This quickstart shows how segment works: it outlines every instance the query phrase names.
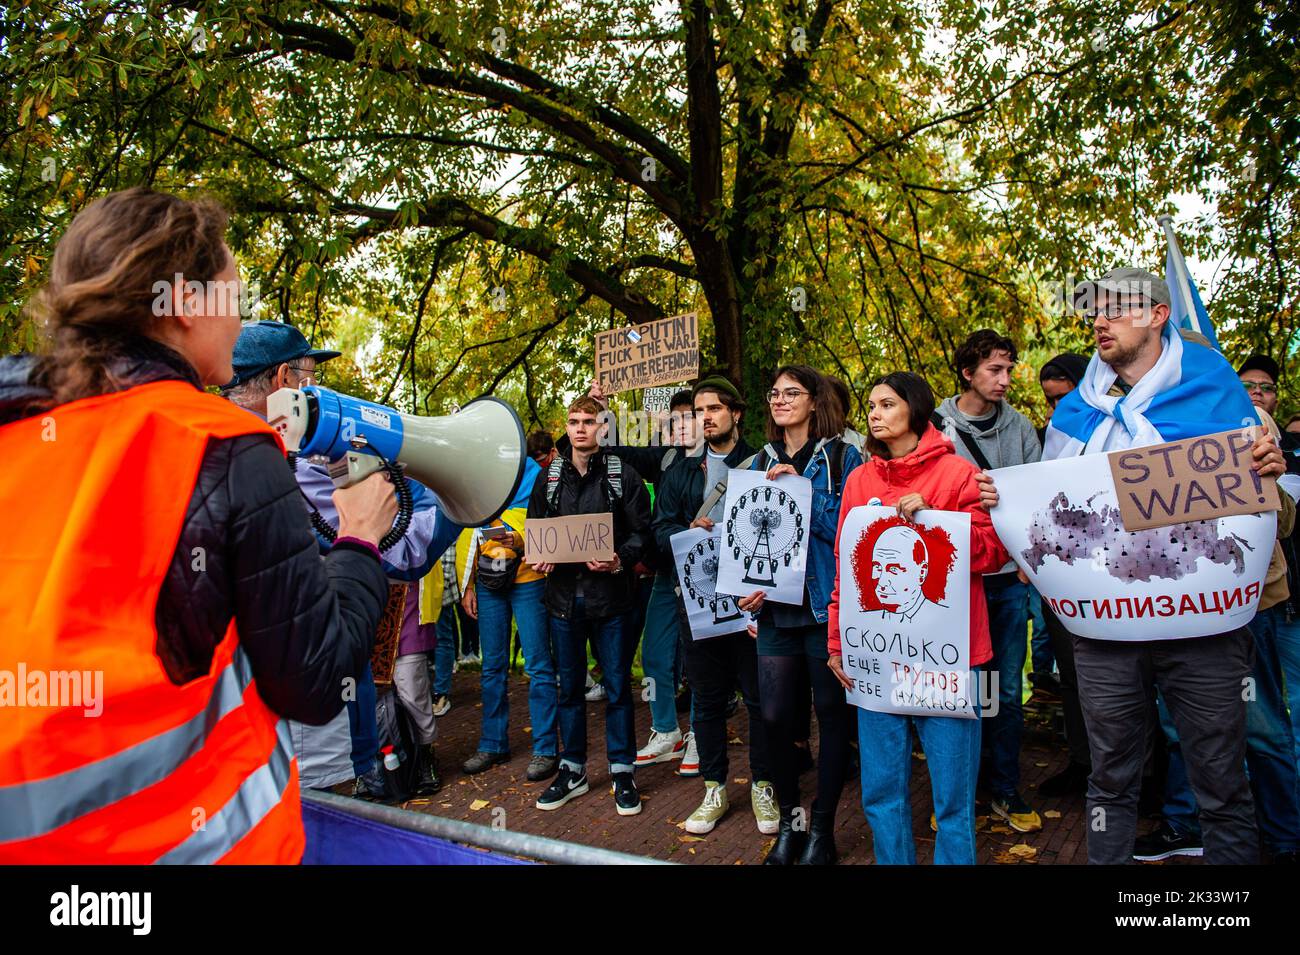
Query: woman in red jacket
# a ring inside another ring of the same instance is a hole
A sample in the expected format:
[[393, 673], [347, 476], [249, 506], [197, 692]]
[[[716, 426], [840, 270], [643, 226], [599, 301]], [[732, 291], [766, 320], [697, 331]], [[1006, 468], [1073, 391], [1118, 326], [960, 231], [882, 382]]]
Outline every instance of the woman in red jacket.
[[[965, 512], [971, 514], [970, 644], [971, 686], [976, 685], [975, 671], [992, 657], [989, 625], [981, 574], [999, 569], [1008, 558], [987, 514], [981, 507], [975, 467], [954, 453], [954, 445], [929, 423], [935, 405], [932, 391], [923, 378], [910, 372], [894, 372], [877, 380], [870, 395], [867, 446], [873, 456], [847, 478], [840, 515], [841, 536], [845, 517], [856, 506], [871, 504], [896, 505], [901, 516], [910, 521], [918, 511], [929, 509]], [[882, 864], [914, 864], [915, 858], [909, 792], [911, 748], [910, 727], [915, 725], [927, 757], [938, 829], [934, 862], [941, 864], [975, 864], [975, 791], [980, 749], [979, 719], [891, 714], [858, 709], [858, 722], [863, 806], [872, 831], [876, 861]], [[836, 581], [829, 608], [828, 665], [847, 690], [852, 685], [842, 666], [839, 620], [839, 538], [837, 534]]]

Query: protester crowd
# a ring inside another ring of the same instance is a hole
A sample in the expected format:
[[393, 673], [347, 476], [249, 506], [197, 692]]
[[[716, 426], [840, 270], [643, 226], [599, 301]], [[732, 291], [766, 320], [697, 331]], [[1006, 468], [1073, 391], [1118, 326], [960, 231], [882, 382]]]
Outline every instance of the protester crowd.
[[[1026, 662], [1035, 698], [1062, 707], [1069, 762], [1039, 793], [1087, 795], [1090, 861], [1108, 863], [1204, 854], [1209, 862], [1293, 862], [1300, 843], [1300, 719], [1286, 692], [1300, 683], [1300, 571], [1294, 503], [1300, 492], [1300, 413], [1277, 425], [1279, 364], [1254, 354], [1235, 371], [1203, 339], [1172, 326], [1166, 282], [1138, 269], [1118, 269], [1075, 290], [1097, 345], [1094, 355], [1060, 354], [1037, 371], [1049, 424], [1041, 430], [1006, 400], [1019, 355], [1011, 339], [988, 328], [971, 334], [954, 352], [955, 393], [939, 401], [931, 382], [906, 369], [878, 375], [860, 400], [861, 431], [849, 423], [855, 396], [843, 381], [803, 364], [774, 371], [762, 407], [753, 409], [725, 375], [708, 373], [672, 397], [660, 433], [647, 447], [620, 443], [598, 382], [568, 405], [564, 435], [532, 434], [518, 494], [490, 526], [461, 528], [444, 516], [436, 493], [410, 480], [414, 516], [401, 540], [381, 552], [376, 544], [393, 519], [392, 486], [378, 476], [337, 494], [324, 467], [304, 460], [286, 469], [264, 424], [271, 392], [317, 384], [337, 352], [315, 349], [299, 331], [276, 322], [248, 323], [186, 301], [174, 323], [157, 325], [125, 294], [108, 310], [108, 293], [136, 288], [123, 260], [166, 274], [234, 273], [218, 211], [135, 189], [90, 206], [60, 243], [46, 300], [56, 340], [50, 357], [0, 360], [0, 445], [16, 454], [50, 409], [83, 401], [84, 423], [67, 414], [69, 434], [111, 435], [142, 419], [160, 396], [176, 401], [175, 428], [148, 430], [153, 450], [121, 458], [126, 476], [148, 490], [198, 475], [193, 492], [163, 517], [129, 494], [121, 514], [154, 524], [143, 566], [163, 596], [105, 621], [103, 634], [142, 661], [161, 658], [163, 669], [139, 676], [141, 690], [175, 693], [175, 725], [188, 727], [206, 700], [196, 688], [228, 663], [239, 676], [250, 746], [260, 755], [218, 777], [193, 766], [140, 851], [167, 850], [191, 859], [292, 858], [301, 830], [273, 819], [297, 794], [284, 782], [243, 830], [197, 835], [167, 821], [210, 790], [251, 787], [263, 761], [274, 770], [294, 754], [305, 788], [351, 781], [358, 798], [437, 793], [449, 773], [486, 774], [510, 758], [510, 671], [522, 655], [531, 748], [527, 780], [547, 783], [536, 809], [577, 811], [593, 780], [608, 787], [619, 815], [640, 813], [637, 768], [672, 761], [702, 789], [686, 831], [707, 834], [728, 817], [728, 717], [745, 710], [750, 808], [757, 834], [776, 836], [767, 864], [834, 864], [836, 809], [850, 773], [857, 775], [877, 862], [915, 862], [910, 786], [913, 750], [924, 752], [932, 789], [936, 863], [974, 864], [976, 814], [992, 812], [1018, 833], [1040, 830], [1043, 819], [1020, 782]], [[1208, 638], [1108, 641], [1073, 636], [1018, 569], [993, 527], [997, 469], [1211, 433], [1250, 418], [1265, 429], [1250, 450], [1257, 473], [1280, 478], [1277, 543], [1257, 616], [1247, 626]], [[877, 712], [849, 705], [840, 629], [839, 546], [844, 515], [868, 502], [893, 507], [906, 524], [928, 508], [970, 515], [970, 667], [997, 675], [987, 717], [968, 719]], [[754, 626], [722, 637], [692, 640], [672, 559], [672, 536], [720, 523], [729, 472], [802, 475], [813, 486], [802, 603], [772, 602], [761, 588], [735, 597]], [[524, 526], [537, 518], [610, 513], [613, 559], [536, 566], [524, 560]], [[477, 751], [456, 770], [437, 763], [438, 720], [450, 711], [453, 670], [477, 666], [481, 711]], [[73, 510], [63, 533], [41, 537], [58, 562], [112, 553], [123, 525], [96, 530]], [[101, 475], [101, 505], [119, 501], [122, 485], [102, 469], [132, 436], [59, 451]], [[40, 840], [70, 816], [26, 803], [0, 840]], [[143, 789], [169, 768], [146, 769], [119, 794], [104, 792], [99, 810], [146, 812]], [[632, 668], [639, 652], [650, 715], [650, 737], [638, 746]], [[588, 702], [602, 711], [608, 767], [588, 764]], [[35, 576], [27, 612], [62, 634], [70, 623], [45, 605]], [[89, 752], [48, 768], [68, 775], [95, 769]], [[230, 752], [233, 741], [197, 735], [190, 751]], [[201, 577], [186, 569], [194, 546], [212, 553]], [[1193, 376], [1213, 406], [1198, 406], [1183, 394]], [[201, 385], [219, 385], [225, 405], [202, 404]], [[1138, 837], [1139, 811], [1159, 813], [1156, 829]], [[800, 777], [813, 768], [812, 804], [800, 804]], [[763, 447], [746, 442], [751, 417], [762, 418]], [[18, 766], [11, 739], [0, 772]], [[0, 774], [1, 791], [26, 783]], [[124, 569], [110, 585], [136, 586]], [[89, 826], [60, 839], [95, 838]]]
[[[844, 382], [802, 364], [778, 369], [766, 394], [765, 446], [754, 449], [744, 438], [743, 419], [750, 411], [736, 385], [718, 373], [672, 396], [659, 435], [648, 446], [621, 445], [599, 384], [569, 406], [565, 435], [537, 432], [528, 440], [533, 467], [519, 502], [527, 512], [507, 512], [498, 523], [512, 530], [504, 545], [491, 527], [465, 530], [456, 546], [462, 605], [471, 619], [500, 600], [489, 639], [483, 616], [483, 718], [478, 752], [461, 769], [481, 774], [507, 759], [504, 675], [509, 665], [512, 615], [529, 682], [530, 780], [551, 780], [537, 809], [557, 810], [588, 792], [585, 703], [603, 700], [609, 779], [618, 814], [637, 814], [636, 767], [680, 760], [679, 776], [702, 777], [703, 795], [697, 810], [683, 823], [689, 833], [712, 832], [729, 812], [727, 719], [738, 705], [748, 712], [748, 773], [755, 830], [777, 835], [768, 864], [828, 864], [836, 861], [835, 813], [849, 771], [859, 776], [876, 859], [885, 864], [914, 862], [909, 772], [914, 748], [926, 754], [938, 863], [974, 863], [976, 813], [993, 813], [1018, 833], [1042, 828], [1042, 818], [1019, 784], [1028, 667], [1034, 700], [1061, 708], [1069, 756], [1065, 769], [1038, 786], [1045, 797], [1086, 793], [1089, 809], [1111, 817], [1088, 836], [1095, 863], [1205, 854], [1212, 861], [1293, 861], [1300, 840], [1297, 727], [1285, 693], [1300, 667], [1293, 495], [1300, 491], [1300, 465], [1292, 452], [1283, 478], [1277, 552], [1259, 615], [1245, 628], [1215, 637], [1120, 644], [1074, 637], [1024, 578], [994, 531], [987, 509], [997, 503], [989, 471], [1042, 460], [1048, 429], [1036, 427], [1006, 400], [1019, 353], [1010, 338], [988, 329], [973, 332], [955, 351], [957, 392], [939, 403], [925, 378], [897, 370], [874, 380], [863, 434], [849, 426], [851, 394]], [[974, 720], [881, 713], [848, 705], [841, 657], [837, 558], [840, 517], [862, 503], [894, 505], [910, 521], [923, 508], [971, 514], [970, 665], [997, 675], [988, 717]], [[802, 605], [766, 601], [762, 590], [736, 596], [757, 627], [723, 636], [692, 640], [672, 563], [672, 535], [721, 521], [728, 471], [751, 469], [807, 476], [813, 489], [810, 545]], [[1121, 395], [1140, 383], [1168, 350], [1173, 336], [1232, 391], [1215, 418], [1191, 414], [1186, 433], [1209, 433], [1203, 421], [1253, 414], [1272, 433], [1253, 447], [1261, 473], [1281, 472], [1300, 436], [1277, 429], [1277, 363], [1252, 355], [1236, 374], [1193, 333], [1167, 325], [1168, 287], [1150, 274], [1120, 269], [1078, 290], [1098, 339], [1097, 355], [1059, 354], [1038, 371], [1049, 424], [1058, 407], [1074, 413], [1095, 406], [1070, 397], [1090, 375]], [[614, 561], [531, 567], [523, 561], [522, 523], [528, 519], [612, 511], [617, 545]], [[639, 646], [651, 719], [650, 737], [636, 749], [631, 668]], [[800, 806], [800, 774], [816, 767], [812, 805]], [[1148, 835], [1136, 836], [1139, 807], [1160, 821]], [[817, 716], [817, 752], [808, 751], [811, 716]], [[1239, 690], [1248, 675], [1258, 690], [1247, 702]]]

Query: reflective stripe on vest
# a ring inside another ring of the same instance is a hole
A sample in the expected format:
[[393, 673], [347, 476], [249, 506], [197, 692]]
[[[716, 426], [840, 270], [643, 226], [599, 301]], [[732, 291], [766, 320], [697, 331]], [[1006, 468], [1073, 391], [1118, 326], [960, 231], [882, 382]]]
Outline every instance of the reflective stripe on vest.
[[[0, 490], [0, 508], [11, 520], [0, 540], [0, 566], [5, 567], [5, 599], [0, 605], [0, 671], [57, 674], [95, 674], [96, 709], [57, 699], [22, 700], [0, 712], [0, 863], [299, 862], [304, 844], [297, 781], [287, 725], [263, 702], [234, 620], [212, 638], [212, 658], [205, 673], [178, 685], [172, 682], [158, 653], [155, 614], [209, 441], [261, 433], [279, 444], [278, 437], [258, 417], [180, 381], [164, 381], [64, 404], [42, 415], [0, 426], [0, 457], [10, 470]], [[189, 575], [204, 572], [201, 564], [177, 564]]]
[[230, 850], [285, 798], [291, 775], [293, 753], [288, 721], [281, 719], [277, 725], [277, 744], [268, 762], [248, 777], [233, 797], [193, 835], [157, 860], [158, 864], [213, 864]]
[[236, 650], [234, 659], [222, 670], [206, 708], [183, 724], [111, 756], [48, 778], [0, 787], [0, 843], [33, 838], [140, 791], [164, 779], [198, 751], [217, 722], [241, 704], [244, 692], [252, 681], [251, 669], [241, 648]]

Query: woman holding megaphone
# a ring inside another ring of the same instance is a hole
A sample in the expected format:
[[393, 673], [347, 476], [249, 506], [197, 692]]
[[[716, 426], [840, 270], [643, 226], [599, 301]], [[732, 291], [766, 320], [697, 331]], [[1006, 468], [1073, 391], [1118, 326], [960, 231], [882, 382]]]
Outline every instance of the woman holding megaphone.
[[388, 590], [376, 544], [393, 524], [397, 498], [381, 474], [334, 494], [340, 520], [338, 540], [322, 561], [277, 435], [262, 420], [203, 390], [231, 379], [231, 354], [240, 329], [239, 284], [221, 207], [137, 188], [105, 196], [78, 213], [55, 249], [47, 283], [32, 304], [45, 336], [43, 353], [0, 358], [0, 456], [7, 472], [0, 498], [8, 523], [0, 544], [6, 599], [0, 606], [0, 689], [6, 671], [28, 675], [0, 714], [0, 862], [299, 862], [304, 846], [296, 767], [284, 717], [318, 725], [338, 714], [366, 661]]

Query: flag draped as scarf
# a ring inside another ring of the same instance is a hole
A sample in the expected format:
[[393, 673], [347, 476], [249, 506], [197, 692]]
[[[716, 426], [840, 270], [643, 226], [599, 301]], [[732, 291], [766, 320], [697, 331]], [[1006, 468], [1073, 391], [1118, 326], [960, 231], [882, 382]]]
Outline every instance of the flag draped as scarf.
[[1095, 352], [1078, 387], [1062, 399], [1053, 414], [1045, 438], [1044, 460], [1144, 446], [1221, 432], [1257, 423], [1258, 417], [1236, 373], [1220, 353], [1199, 343], [1184, 340], [1168, 322], [1162, 332], [1162, 352], [1156, 364], [1122, 397], [1108, 395], [1118, 375]]

